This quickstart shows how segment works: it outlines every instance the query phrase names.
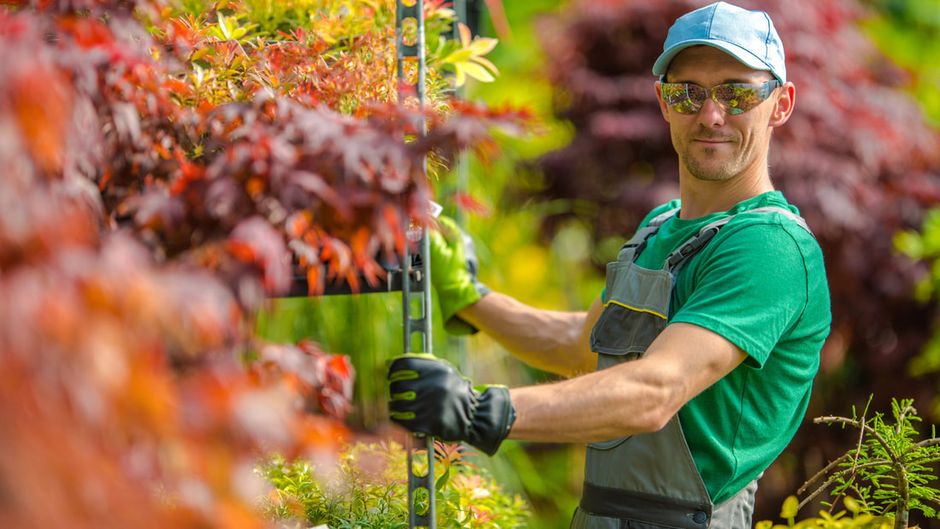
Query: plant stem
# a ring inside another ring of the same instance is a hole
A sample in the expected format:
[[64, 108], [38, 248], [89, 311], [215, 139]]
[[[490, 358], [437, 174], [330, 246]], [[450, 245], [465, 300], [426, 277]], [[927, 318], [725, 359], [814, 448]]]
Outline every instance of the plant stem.
[[[797, 508], [802, 508], [836, 481], [846, 474], [852, 473], [853, 474], [858, 470], [873, 467], [891, 465], [891, 461], [882, 459], [852, 466], [852, 468], [842, 470], [835, 472], [821, 485], [808, 496], [801, 501]], [[813, 481], [821, 474], [830, 470], [833, 464], [829, 464], [823, 471], [821, 471], [815, 476], [801, 487], [797, 494], [802, 494], [806, 489], [808, 484]], [[837, 462], [846, 458], [849, 454], [845, 454], [836, 461]], [[838, 502], [838, 497], [833, 503]]]
[[873, 428], [859, 421], [842, 417], [834, 417], [828, 416], [815, 419], [814, 422], [827, 424], [836, 423], [848, 424], [855, 427], [863, 429], [869, 433], [881, 444], [885, 451], [891, 459], [893, 464], [897, 466], [903, 465], [898, 456], [887, 441]]
[[909, 502], [909, 488], [905, 469], [903, 465], [896, 466], [896, 473], [898, 481], [898, 491], [900, 498], [896, 510], [895, 525], [895, 529], [904, 529], [908, 528], [909, 510], [908, 506]]
[[846, 453], [831, 462], [806, 481], [797, 491], [797, 494], [803, 494], [809, 487], [813, 483], [826, 474], [850, 455]]

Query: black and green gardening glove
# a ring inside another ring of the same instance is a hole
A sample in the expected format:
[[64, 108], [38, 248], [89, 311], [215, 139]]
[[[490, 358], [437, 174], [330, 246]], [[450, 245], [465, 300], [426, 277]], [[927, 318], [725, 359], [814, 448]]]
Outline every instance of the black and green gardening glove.
[[476, 333], [477, 329], [457, 316], [458, 311], [476, 302], [490, 290], [476, 278], [478, 264], [472, 239], [460, 229], [452, 219], [445, 217], [437, 218], [440, 230], [431, 230], [429, 235], [430, 243], [431, 281], [435, 290], [443, 318], [445, 330], [451, 334], [462, 335]]
[[390, 397], [389, 406], [391, 419], [412, 432], [424, 434], [452, 442], [464, 441], [491, 456], [495, 453], [503, 440], [507, 437], [515, 419], [515, 411], [511, 403], [508, 389], [504, 386], [472, 386], [452, 365], [429, 354], [408, 354], [394, 358], [389, 369]]

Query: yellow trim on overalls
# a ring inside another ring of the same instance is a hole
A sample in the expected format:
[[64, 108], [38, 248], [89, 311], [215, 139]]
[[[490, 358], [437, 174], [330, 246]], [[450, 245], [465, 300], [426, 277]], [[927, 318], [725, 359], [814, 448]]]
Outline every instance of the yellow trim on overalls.
[[622, 307], [636, 312], [647, 313], [657, 316], [665, 320], [667, 319], [667, 316], [655, 311], [647, 309], [644, 309], [628, 305], [615, 300], [611, 300], [604, 304], [605, 309], [609, 304], [615, 304]]

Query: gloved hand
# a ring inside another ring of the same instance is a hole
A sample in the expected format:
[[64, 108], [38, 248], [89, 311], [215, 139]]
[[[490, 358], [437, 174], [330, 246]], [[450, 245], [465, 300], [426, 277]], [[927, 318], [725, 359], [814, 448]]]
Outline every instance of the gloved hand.
[[495, 453], [503, 440], [507, 437], [515, 419], [515, 411], [511, 403], [508, 389], [504, 386], [484, 386], [472, 387], [470, 381], [460, 375], [452, 365], [429, 354], [407, 354], [393, 359], [389, 370], [390, 396], [389, 407], [392, 420], [412, 432], [426, 434], [447, 441], [464, 441], [491, 456]]
[[477, 280], [476, 274], [478, 265], [472, 240], [467, 234], [463, 233], [452, 219], [442, 216], [438, 220], [440, 230], [431, 230], [429, 234], [431, 271], [431, 281], [436, 293], [444, 321], [444, 329], [451, 334], [461, 335], [476, 333], [477, 329], [457, 316], [457, 312], [465, 307], [474, 303], [490, 290]]

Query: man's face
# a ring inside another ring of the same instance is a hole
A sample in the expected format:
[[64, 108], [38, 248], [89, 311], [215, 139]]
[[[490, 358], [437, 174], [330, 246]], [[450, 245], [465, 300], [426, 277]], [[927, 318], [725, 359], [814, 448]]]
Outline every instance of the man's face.
[[[726, 181], [746, 172], [759, 171], [765, 162], [772, 128], [771, 117], [776, 116], [775, 109], [780, 88], [767, 99], [749, 111], [736, 115], [731, 115], [709, 97], [696, 114], [681, 114], [667, 107], [660, 96], [660, 104], [665, 119], [669, 122], [672, 141], [681, 165], [689, 174], [697, 179], [709, 181]], [[769, 72], [750, 69], [726, 53], [709, 46], [695, 46], [682, 51], [671, 62], [666, 81], [673, 83], [689, 82], [708, 88], [725, 83], [762, 83], [773, 78]]]

